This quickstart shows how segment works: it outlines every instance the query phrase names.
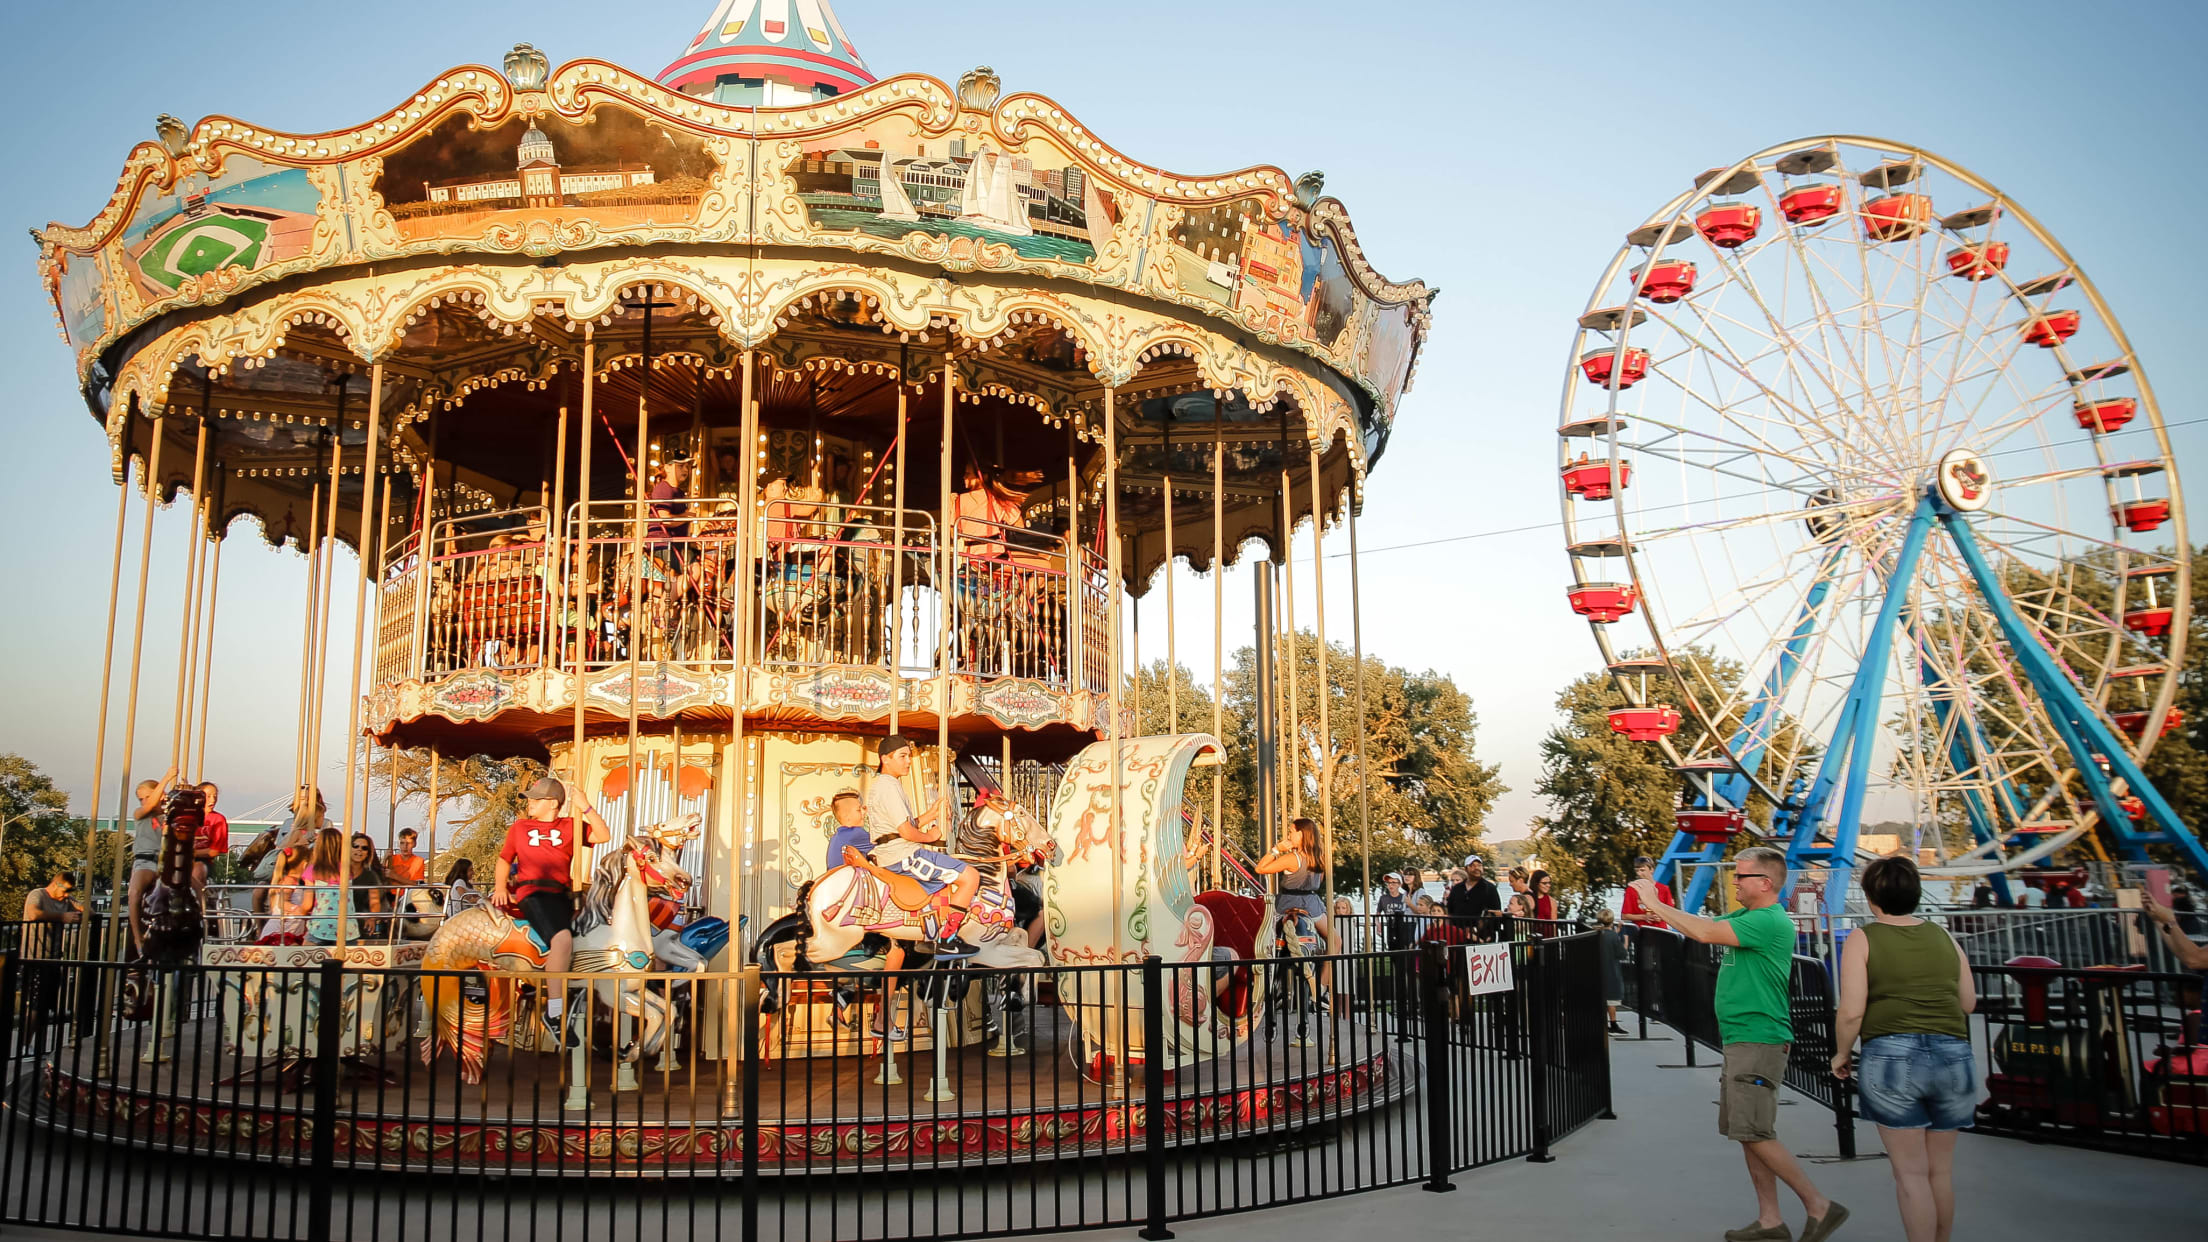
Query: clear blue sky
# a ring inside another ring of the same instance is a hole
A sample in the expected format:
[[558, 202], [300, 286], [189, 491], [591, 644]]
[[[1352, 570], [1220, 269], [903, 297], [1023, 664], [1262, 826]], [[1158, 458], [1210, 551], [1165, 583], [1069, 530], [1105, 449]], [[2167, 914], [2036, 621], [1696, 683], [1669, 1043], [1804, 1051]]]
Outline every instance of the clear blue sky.
[[[2193, 223], [2208, 193], [2202, 153], [2200, 54], [2208, 48], [2208, 9], [2196, 4], [2052, 3], [1773, 5], [1278, 3], [1265, 6], [1149, 2], [1055, 6], [978, 0], [928, 6], [839, 0], [844, 27], [878, 74], [995, 66], [1009, 89], [1047, 92], [1133, 157], [1181, 172], [1224, 171], [1259, 162], [1324, 170], [1380, 269], [1441, 287], [1435, 332], [1362, 520], [1367, 648], [1394, 663], [1445, 670], [1475, 698], [1482, 750], [1513, 788], [1490, 823], [1496, 836], [1517, 836], [1540, 807], [1530, 793], [1555, 691], [1594, 663], [1594, 646], [1561, 599], [1568, 571], [1553, 528], [1390, 554], [1386, 545], [1555, 521], [1553, 416], [1573, 319], [1623, 233], [1703, 170], [1792, 137], [1835, 132], [1886, 136], [1930, 148], [1991, 179], [2040, 217], [2097, 280], [2146, 364], [2171, 421], [2203, 416], [2199, 295], [2208, 266]], [[54, 219], [80, 225], [107, 199], [124, 155], [163, 111], [191, 120], [218, 111], [282, 130], [314, 132], [370, 119], [455, 63], [494, 63], [519, 39], [561, 60], [590, 54], [651, 75], [683, 49], [711, 2], [391, 3], [289, 8], [238, 22], [180, 22], [169, 4], [29, 5], [14, 10], [0, 57], [0, 101], [12, 123], [0, 144], [0, 217], [16, 250], [0, 290], [0, 370], [9, 380], [1, 505], [11, 606], [0, 619], [0, 750], [20, 751], [58, 776], [82, 803], [89, 781], [113, 499], [101, 433], [84, 413], [22, 230]], [[211, 766], [237, 812], [288, 783], [303, 559], [234, 539], [224, 565]], [[153, 772], [167, 749], [183, 522], [159, 521], [137, 769]], [[1208, 671], [1209, 589], [1184, 590], [1183, 661]], [[2208, 465], [2208, 427], [2175, 433], [2193, 483]], [[1247, 584], [1230, 578], [1230, 635], [1247, 634]], [[1346, 573], [1329, 593], [1329, 629], [1347, 638]]]

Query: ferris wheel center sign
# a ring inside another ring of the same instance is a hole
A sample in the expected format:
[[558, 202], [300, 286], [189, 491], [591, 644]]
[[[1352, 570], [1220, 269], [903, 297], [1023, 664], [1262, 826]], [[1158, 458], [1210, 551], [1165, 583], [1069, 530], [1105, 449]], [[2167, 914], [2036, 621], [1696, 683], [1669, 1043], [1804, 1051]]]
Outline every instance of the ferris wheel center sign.
[[1961, 512], [1982, 511], [1990, 502], [1992, 483], [1990, 471], [1979, 454], [1966, 449], [1955, 449], [1945, 455], [1939, 463], [1936, 482], [1942, 498], [1951, 508]]

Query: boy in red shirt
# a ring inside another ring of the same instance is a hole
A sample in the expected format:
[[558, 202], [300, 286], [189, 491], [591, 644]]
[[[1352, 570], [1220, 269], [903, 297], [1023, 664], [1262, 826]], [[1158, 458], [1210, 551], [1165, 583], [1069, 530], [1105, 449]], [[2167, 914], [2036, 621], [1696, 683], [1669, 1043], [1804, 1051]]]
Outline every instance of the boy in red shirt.
[[[1635, 888], [1630, 885], [1626, 889], [1620, 916], [1630, 927], [1668, 930], [1670, 925], [1644, 907]], [[1653, 881], [1655, 870], [1655, 860], [1648, 856], [1636, 858], [1635, 869], [1636, 879]], [[1669, 886], [1658, 883], [1655, 888], [1662, 901], [1668, 904], [1673, 903], [1674, 898]]]
[[[545, 973], [556, 974], [569, 970], [573, 952], [572, 924], [574, 905], [571, 871], [578, 845], [596, 845], [608, 839], [609, 828], [593, 808], [582, 807], [579, 817], [587, 828], [586, 836], [578, 836], [576, 816], [571, 814], [566, 791], [559, 781], [543, 776], [526, 790], [524, 815], [509, 828], [494, 871], [493, 905], [508, 909], [517, 899], [520, 915], [545, 950]], [[547, 997], [542, 1012], [544, 1022], [557, 1039], [561, 1033], [565, 997], [557, 990]]]

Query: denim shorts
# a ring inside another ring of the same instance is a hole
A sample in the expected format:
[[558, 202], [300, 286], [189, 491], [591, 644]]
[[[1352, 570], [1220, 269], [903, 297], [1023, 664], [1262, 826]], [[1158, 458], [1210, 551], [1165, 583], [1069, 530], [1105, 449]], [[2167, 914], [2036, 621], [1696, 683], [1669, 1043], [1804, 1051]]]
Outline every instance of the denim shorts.
[[1978, 1092], [1972, 1051], [1968, 1040], [1940, 1034], [1912, 1033], [1880, 1036], [1864, 1043], [1858, 1070], [1860, 1115], [1876, 1124], [1890, 1129], [1958, 1130], [1972, 1123]]

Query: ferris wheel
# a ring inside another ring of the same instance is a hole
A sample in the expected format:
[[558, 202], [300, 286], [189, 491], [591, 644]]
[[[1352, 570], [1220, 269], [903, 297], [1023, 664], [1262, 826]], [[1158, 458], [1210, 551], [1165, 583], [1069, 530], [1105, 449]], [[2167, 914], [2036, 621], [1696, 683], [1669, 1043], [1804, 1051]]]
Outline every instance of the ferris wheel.
[[[1988, 876], [2005, 891], [2009, 872], [2074, 848], [2137, 862], [2157, 843], [2208, 875], [2208, 853], [2145, 779], [2138, 761], [2183, 718], [2172, 704], [2183, 659], [2190, 586], [2184, 509], [2164, 419], [2122, 329], [2069, 253], [2010, 198], [1966, 170], [1912, 146], [1862, 137], [1826, 137], [1787, 143], [1707, 173], [1627, 235], [1580, 318], [1562, 399], [1560, 487], [1574, 610], [1586, 619], [1626, 703], [1609, 716], [1615, 732], [1661, 747], [1685, 789], [1664, 871], [1721, 858], [1729, 844], [1754, 837], [1786, 850], [1793, 867], [1834, 867], [1825, 900], [1837, 913], [1862, 836], [1893, 835], [1937, 876]], [[1714, 867], [1691, 873], [1689, 905], [1705, 896]]]

